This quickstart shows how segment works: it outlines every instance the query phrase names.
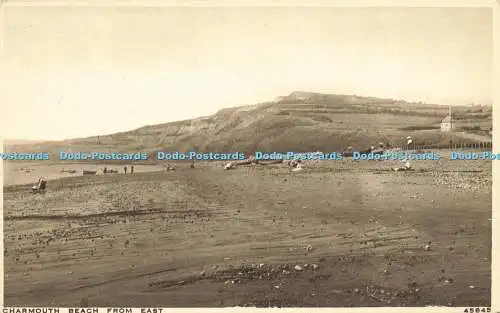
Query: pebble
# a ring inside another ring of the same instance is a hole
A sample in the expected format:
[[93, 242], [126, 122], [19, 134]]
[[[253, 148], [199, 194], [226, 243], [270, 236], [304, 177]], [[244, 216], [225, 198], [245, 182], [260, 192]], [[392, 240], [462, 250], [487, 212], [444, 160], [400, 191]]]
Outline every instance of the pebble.
[[316, 264], [313, 264], [311, 265], [313, 270], [315, 270], [319, 268], [320, 267]]
[[89, 303], [89, 301], [87, 297], [85, 297], [81, 299], [80, 303], [80, 307], [88, 307]]
[[293, 268], [297, 271], [302, 271], [303, 269], [301, 266], [297, 265]]

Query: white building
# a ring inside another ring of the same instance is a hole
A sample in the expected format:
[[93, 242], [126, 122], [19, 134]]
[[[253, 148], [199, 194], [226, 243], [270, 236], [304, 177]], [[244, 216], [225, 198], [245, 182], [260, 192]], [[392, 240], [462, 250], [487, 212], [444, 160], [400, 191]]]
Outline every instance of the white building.
[[451, 112], [451, 108], [450, 106], [450, 111], [448, 115], [442, 120], [441, 125], [441, 132], [449, 132], [454, 130], [455, 128], [455, 123], [452, 118]]

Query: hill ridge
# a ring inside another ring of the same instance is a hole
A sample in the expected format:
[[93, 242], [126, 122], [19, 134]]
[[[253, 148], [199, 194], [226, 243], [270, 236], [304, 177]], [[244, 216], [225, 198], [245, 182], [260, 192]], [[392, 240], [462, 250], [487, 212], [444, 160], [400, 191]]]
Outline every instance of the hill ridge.
[[[144, 126], [131, 130], [105, 135], [23, 145], [6, 145], [8, 150], [50, 151], [64, 147], [100, 151], [151, 151], [155, 150], [176, 151], [207, 151], [252, 153], [256, 151], [336, 151], [344, 149], [348, 146], [364, 148], [380, 141], [397, 144], [408, 135], [413, 135], [423, 144], [440, 144], [455, 138], [455, 134], [439, 133], [439, 122], [449, 112], [447, 107], [437, 105], [414, 103], [398, 100], [350, 95], [329, 94], [301, 91], [295, 91], [271, 101], [220, 109], [213, 114], [184, 120]], [[491, 110], [485, 109], [480, 112], [471, 112], [471, 107], [454, 107], [454, 120], [487, 125], [491, 124]]]

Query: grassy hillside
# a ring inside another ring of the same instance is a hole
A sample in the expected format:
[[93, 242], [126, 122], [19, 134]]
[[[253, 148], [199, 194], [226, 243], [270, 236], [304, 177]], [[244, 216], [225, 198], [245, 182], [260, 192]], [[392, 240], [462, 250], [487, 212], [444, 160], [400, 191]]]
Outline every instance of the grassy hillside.
[[[70, 147], [73, 151], [153, 151], [157, 150], [170, 151], [190, 151], [188, 150], [227, 152], [238, 151], [249, 153], [256, 151], [338, 151], [350, 146], [357, 148], [364, 148], [382, 141], [395, 145], [403, 143], [406, 136], [413, 135], [417, 144], [446, 144], [452, 139], [456, 142], [471, 141], [454, 134], [444, 134], [439, 132], [439, 123], [448, 112], [448, 108], [443, 106], [348, 95], [331, 95], [303, 92], [294, 92], [276, 101], [249, 106], [236, 107], [224, 109], [210, 116], [189, 120], [146, 126], [133, 130], [104, 136], [96, 137], [83, 138], [57, 142], [36, 143], [20, 145], [8, 145], [4, 148], [8, 151], [41, 151], [56, 152]], [[491, 108], [474, 109], [466, 106], [453, 108], [453, 113], [459, 128], [464, 127], [484, 129], [491, 127]]]

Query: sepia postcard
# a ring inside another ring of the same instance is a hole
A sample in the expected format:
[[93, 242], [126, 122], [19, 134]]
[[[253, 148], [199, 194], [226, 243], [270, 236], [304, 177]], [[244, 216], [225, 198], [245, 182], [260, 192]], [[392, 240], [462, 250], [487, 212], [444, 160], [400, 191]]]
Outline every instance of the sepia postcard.
[[385, 312], [500, 312], [500, 306], [495, 309], [495, 273], [493, 176], [500, 154], [493, 142], [495, 89], [500, 86], [498, 63], [499, 2], [492, 1], [359, 1], [355, 3], [335, 1], [30, 1], [2, 0], [0, 10], [0, 116], [3, 256], [2, 313], [133, 313], [164, 313], [177, 308], [314, 308], [379, 310]]

